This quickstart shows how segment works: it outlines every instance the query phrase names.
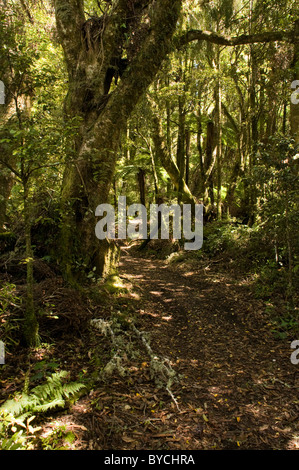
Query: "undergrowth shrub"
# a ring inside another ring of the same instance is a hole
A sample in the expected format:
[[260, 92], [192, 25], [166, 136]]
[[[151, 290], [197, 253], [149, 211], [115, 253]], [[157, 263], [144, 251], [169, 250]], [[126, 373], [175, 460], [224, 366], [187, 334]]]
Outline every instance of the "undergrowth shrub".
[[22, 317], [21, 319], [19, 313], [21, 306], [21, 302], [20, 298], [16, 294], [16, 285], [11, 283], [5, 282], [0, 290], [0, 340], [4, 342], [7, 351], [11, 348], [19, 344], [20, 334], [20, 325], [22, 321]]
[[5, 450], [25, 449], [29, 447], [34, 439], [34, 434], [41, 428], [35, 428], [30, 425], [31, 421], [35, 418], [35, 414], [47, 412], [56, 408], [64, 408], [69, 400], [75, 400], [79, 392], [85, 387], [82, 383], [76, 382], [67, 382], [68, 371], [61, 371], [52, 374], [47, 378], [46, 382], [31, 389], [29, 393], [24, 392], [17, 394], [12, 398], [6, 401], [0, 408], [0, 449]]
[[[275, 205], [269, 195], [269, 200], [263, 200], [257, 222], [251, 227], [241, 224], [234, 220], [215, 221], [204, 226], [204, 240], [202, 249], [197, 253], [198, 257], [207, 256], [211, 258], [217, 256], [230, 257], [234, 262], [232, 266], [251, 278], [253, 291], [256, 297], [265, 301], [266, 305], [271, 304], [272, 308], [265, 307], [270, 316], [275, 336], [283, 339], [289, 334], [293, 334], [298, 330], [299, 322], [298, 309], [297, 305], [299, 288], [298, 241], [296, 237], [295, 223], [298, 213], [295, 201], [289, 202], [289, 213], [285, 214], [283, 205], [278, 203], [275, 195]], [[289, 226], [288, 233], [286, 229], [287, 223]], [[282, 178], [286, 175], [278, 175]]]
[[202, 251], [211, 257], [225, 252], [230, 255], [234, 256], [238, 253], [247, 249], [250, 241], [250, 238], [254, 230], [246, 225], [239, 224], [238, 222], [231, 220], [233, 221], [220, 221], [212, 222], [204, 226], [204, 237]]

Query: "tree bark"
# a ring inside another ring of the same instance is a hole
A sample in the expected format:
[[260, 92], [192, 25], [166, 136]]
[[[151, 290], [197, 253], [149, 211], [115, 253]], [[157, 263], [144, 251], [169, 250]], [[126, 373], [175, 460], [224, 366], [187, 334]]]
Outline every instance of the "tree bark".
[[140, 197], [140, 203], [144, 206], [146, 205], [145, 190], [145, 170], [139, 167], [137, 177], [138, 181]]
[[191, 137], [191, 133], [189, 128], [187, 129], [186, 130], [186, 163], [185, 176], [185, 180], [188, 187], [189, 185], [190, 165], [190, 153]]
[[205, 166], [205, 180], [204, 185], [205, 191], [204, 200], [204, 204], [207, 205], [209, 204], [208, 198], [210, 198], [210, 206], [214, 206], [214, 194], [213, 173], [216, 160], [216, 154], [214, 150], [215, 148], [215, 126], [212, 120], [207, 123], [207, 134], [206, 151]]
[[178, 189], [178, 203], [181, 203], [183, 188], [183, 183], [185, 176], [186, 163], [185, 156], [185, 112], [184, 105], [185, 103], [184, 96], [179, 96], [178, 105], [178, 114], [179, 112], [178, 121], [178, 128], [177, 149], [176, 162], [180, 175]]
[[[96, 224], [94, 213], [98, 204], [106, 202], [114, 173], [120, 137], [126, 126], [127, 121], [139, 100], [148, 87], [159, 70], [163, 60], [171, 49], [173, 35], [180, 12], [181, 0], [136, 1], [115, 0], [101, 19], [84, 21], [83, 0], [55, 0], [55, 6], [57, 29], [63, 47], [69, 76], [69, 90], [65, 107], [67, 116], [80, 116], [82, 121], [79, 134], [74, 144], [78, 157], [76, 163], [68, 166], [65, 174], [62, 191], [62, 205], [64, 213], [61, 238], [60, 261], [68, 279], [72, 280], [74, 262], [90, 267], [95, 266], [98, 274], [103, 273], [107, 248], [95, 238], [94, 228]], [[125, 73], [113, 91], [107, 95], [107, 75], [115, 57], [120, 57], [125, 46], [125, 42], [129, 35], [131, 41], [130, 48], [127, 52], [129, 63]]]
[[25, 261], [27, 269], [26, 270], [26, 297], [25, 301], [26, 303], [25, 307], [23, 332], [26, 345], [30, 347], [37, 347], [39, 344], [39, 340], [38, 331], [39, 327], [35, 311], [33, 292], [34, 275], [33, 274], [33, 253], [31, 239], [31, 213], [29, 199], [29, 189], [28, 180], [24, 177], [23, 186], [24, 193], [23, 197], [24, 207], [24, 221], [25, 243]]
[[216, 59], [217, 79], [215, 94], [216, 112], [216, 127], [217, 133], [216, 156], [217, 184], [217, 217], [220, 221], [222, 214], [221, 188], [222, 184], [222, 124], [221, 113], [222, 115], [221, 84], [220, 75], [221, 71], [220, 54], [220, 49], [217, 45]]
[[[290, 107], [290, 120], [291, 134], [295, 140], [295, 145], [298, 151], [299, 145], [299, 103], [296, 104], [292, 99]], [[292, 66], [292, 70], [293, 80], [299, 82], [299, 20], [297, 20], [295, 25], [294, 50], [294, 56]], [[298, 83], [295, 89], [299, 88]], [[297, 97], [298, 100], [298, 94]]]

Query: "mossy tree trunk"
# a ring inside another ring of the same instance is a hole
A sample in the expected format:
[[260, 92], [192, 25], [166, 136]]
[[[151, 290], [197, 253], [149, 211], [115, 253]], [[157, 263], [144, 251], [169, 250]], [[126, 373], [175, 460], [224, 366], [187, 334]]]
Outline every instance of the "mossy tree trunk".
[[29, 190], [28, 179], [24, 177], [23, 186], [24, 193], [23, 197], [24, 207], [24, 221], [25, 243], [25, 261], [27, 269], [26, 270], [26, 292], [24, 322], [23, 334], [27, 346], [36, 347], [39, 345], [38, 327], [38, 322], [36, 316], [34, 304], [33, 287], [34, 280], [33, 273], [33, 253], [31, 239], [31, 214], [29, 198]]
[[4, 230], [7, 222], [7, 202], [9, 198], [13, 184], [13, 175], [5, 166], [0, 163], [0, 231]]
[[[109, 191], [113, 178], [121, 135], [126, 129], [127, 121], [139, 100], [154, 78], [160, 67], [163, 60], [171, 49], [172, 38], [180, 12], [181, 0], [116, 0], [107, 4], [107, 9], [101, 18], [91, 18], [85, 21], [83, 0], [55, 0], [55, 9], [58, 34], [64, 51], [69, 79], [69, 89], [65, 105], [66, 116], [70, 118], [77, 116], [81, 117], [80, 131], [74, 144], [77, 157], [75, 163], [69, 164], [65, 172], [62, 193], [62, 205], [63, 215], [61, 235], [60, 256], [63, 269], [69, 279], [73, 278], [73, 269], [75, 262], [90, 268], [95, 267], [98, 274], [103, 274], [108, 244], [100, 244], [96, 238], [94, 231], [96, 220], [94, 215], [97, 205], [107, 202]], [[115, 63], [119, 65], [125, 57], [127, 68], [112, 92], [109, 93], [112, 75], [116, 74]]]
[[[295, 140], [296, 151], [298, 151], [299, 145], [299, 103], [295, 103], [297, 102], [292, 100], [291, 103], [290, 121], [291, 129], [291, 133]], [[292, 66], [292, 70], [293, 80], [299, 82], [299, 18], [295, 23], [294, 47], [294, 56]], [[296, 84], [296, 89], [299, 89], [298, 84]], [[298, 100], [298, 95], [296, 97]]]
[[222, 216], [222, 157], [222, 103], [221, 74], [221, 52], [220, 47], [221, 46], [217, 45], [216, 54], [216, 62], [215, 64], [217, 72], [217, 77], [215, 95], [215, 102], [216, 124], [216, 164], [217, 186], [217, 219], [220, 220]]
[[185, 132], [185, 121], [186, 117], [185, 104], [185, 99], [184, 95], [179, 96], [178, 103], [178, 115], [179, 113], [178, 122], [178, 126], [177, 147], [176, 162], [180, 175], [178, 187], [178, 203], [180, 204], [182, 201], [182, 196], [184, 189], [183, 187], [186, 167], [185, 144], [186, 135]]
[[[13, 173], [6, 164], [9, 162], [11, 166], [14, 166], [14, 158], [11, 146], [5, 143], [5, 139], [9, 141], [10, 137], [7, 126], [13, 114], [14, 108], [12, 105], [12, 98], [6, 86], [5, 103], [0, 105], [0, 123], [1, 127], [0, 136], [0, 205], [0, 231], [5, 230], [6, 223], [8, 222], [7, 217], [7, 203], [10, 196], [14, 181], [14, 177]], [[3, 70], [1, 79], [8, 83], [10, 90], [11, 88], [11, 84], [9, 79]]]

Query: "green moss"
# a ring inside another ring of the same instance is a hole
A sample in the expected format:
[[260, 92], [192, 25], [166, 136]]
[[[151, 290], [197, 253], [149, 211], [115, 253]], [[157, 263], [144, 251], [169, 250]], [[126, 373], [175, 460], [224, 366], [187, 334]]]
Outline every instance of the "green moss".
[[119, 264], [120, 252], [119, 246], [112, 241], [104, 240], [100, 243], [99, 256], [99, 274], [104, 278], [108, 279], [109, 276], [117, 275], [118, 265]]
[[120, 277], [116, 274], [112, 274], [107, 277], [105, 282], [103, 285], [103, 289], [107, 292], [111, 294], [121, 293], [125, 293], [128, 292], [127, 288], [124, 286], [123, 282]]

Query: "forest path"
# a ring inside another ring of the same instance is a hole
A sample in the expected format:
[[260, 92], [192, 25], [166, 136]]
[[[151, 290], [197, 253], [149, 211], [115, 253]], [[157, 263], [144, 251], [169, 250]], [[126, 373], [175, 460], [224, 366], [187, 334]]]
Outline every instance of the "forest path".
[[[299, 441], [296, 435], [299, 408], [297, 370], [290, 360], [291, 351], [289, 342], [275, 340], [262, 302], [255, 299], [247, 283], [216, 263], [209, 265], [176, 263], [168, 264], [164, 261], [137, 256], [123, 248], [120, 266], [120, 277], [132, 282], [138, 297], [134, 302], [138, 320], [138, 328], [150, 334], [152, 349], [161, 357], [169, 358], [173, 367], [180, 376], [180, 382], [174, 390], [181, 412], [176, 419], [176, 433], [167, 442], [167, 448], [196, 449], [235, 449], [275, 449], [296, 448]], [[167, 423], [164, 419], [164, 424], [172, 428], [174, 423]]]

